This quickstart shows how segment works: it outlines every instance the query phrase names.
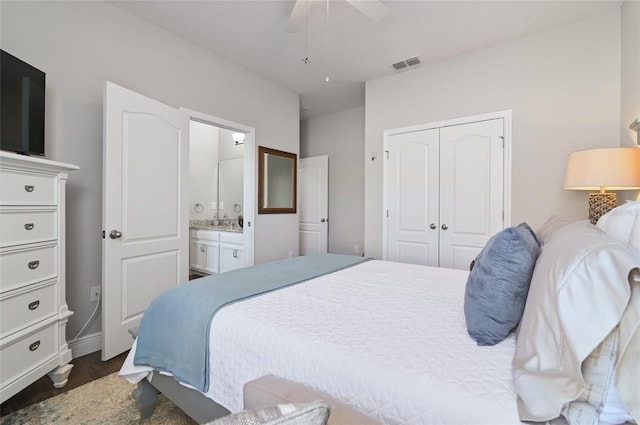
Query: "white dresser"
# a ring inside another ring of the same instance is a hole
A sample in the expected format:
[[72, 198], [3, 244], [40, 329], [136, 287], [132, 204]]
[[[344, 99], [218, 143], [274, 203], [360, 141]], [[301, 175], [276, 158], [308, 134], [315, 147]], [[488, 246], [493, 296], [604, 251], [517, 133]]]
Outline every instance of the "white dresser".
[[56, 389], [64, 386], [71, 370], [71, 352], [67, 344], [65, 330], [68, 317], [73, 314], [67, 307], [65, 295], [65, 188], [68, 172], [78, 170], [78, 166], [0, 151], [0, 403], [4, 401], [48, 373]]

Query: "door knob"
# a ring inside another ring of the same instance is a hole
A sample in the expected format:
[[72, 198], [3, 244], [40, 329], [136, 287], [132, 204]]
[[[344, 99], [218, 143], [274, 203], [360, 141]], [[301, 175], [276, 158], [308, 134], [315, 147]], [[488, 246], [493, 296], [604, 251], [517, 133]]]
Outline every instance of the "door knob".
[[429, 227], [431, 228], [429, 229], [436, 229], [437, 227], [435, 223], [431, 223]]
[[116, 230], [112, 230], [111, 232], [110, 230], [109, 237], [112, 239], [116, 239], [122, 237], [122, 233], [121, 232]]
[[447, 230], [448, 228], [449, 227], [445, 224], [444, 224], [441, 226], [442, 230]]
[[321, 218], [320, 221], [322, 223], [326, 222], [327, 220], [325, 218]]

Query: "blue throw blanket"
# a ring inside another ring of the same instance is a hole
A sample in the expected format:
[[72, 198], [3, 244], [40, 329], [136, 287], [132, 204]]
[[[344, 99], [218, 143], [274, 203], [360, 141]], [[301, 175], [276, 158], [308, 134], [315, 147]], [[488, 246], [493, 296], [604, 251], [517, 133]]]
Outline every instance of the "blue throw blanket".
[[304, 256], [263, 264], [197, 279], [171, 289], [158, 296], [145, 312], [140, 325], [134, 364], [153, 367], [154, 369], [171, 373], [180, 381], [191, 385], [205, 393], [209, 388], [209, 338], [211, 322], [216, 311], [225, 305], [349, 267], [367, 260], [361, 257], [333, 254], [319, 254], [321, 255]]

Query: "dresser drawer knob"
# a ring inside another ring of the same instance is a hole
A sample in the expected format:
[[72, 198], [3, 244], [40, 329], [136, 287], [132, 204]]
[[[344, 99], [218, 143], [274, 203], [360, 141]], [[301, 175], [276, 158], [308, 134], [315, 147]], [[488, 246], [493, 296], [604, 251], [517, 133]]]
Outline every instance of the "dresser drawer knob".
[[29, 350], [33, 352], [34, 351], [36, 351], [39, 347], [41, 342], [39, 340], [29, 345]]
[[38, 268], [39, 264], [39, 260], [35, 260], [28, 263], [28, 265], [29, 269], [33, 270], [37, 268]]
[[35, 188], [33, 185], [25, 185], [24, 188], [26, 192], [33, 192]]
[[29, 231], [33, 229], [34, 227], [34, 223], [26, 223], [24, 226], [27, 231]]
[[39, 299], [28, 304], [29, 311], [30, 310], [36, 310], [39, 306], [40, 302]]

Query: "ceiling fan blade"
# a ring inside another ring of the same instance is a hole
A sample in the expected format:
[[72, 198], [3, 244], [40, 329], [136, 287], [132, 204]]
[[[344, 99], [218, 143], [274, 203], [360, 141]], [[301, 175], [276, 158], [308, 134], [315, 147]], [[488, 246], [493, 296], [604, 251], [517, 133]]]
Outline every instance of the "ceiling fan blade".
[[345, 0], [350, 4], [371, 19], [377, 22], [383, 19], [389, 11], [389, 7], [381, 2], [377, 0]]
[[296, 0], [293, 8], [289, 18], [287, 24], [286, 28], [287, 32], [299, 32], [304, 24], [307, 11], [307, 0]]

